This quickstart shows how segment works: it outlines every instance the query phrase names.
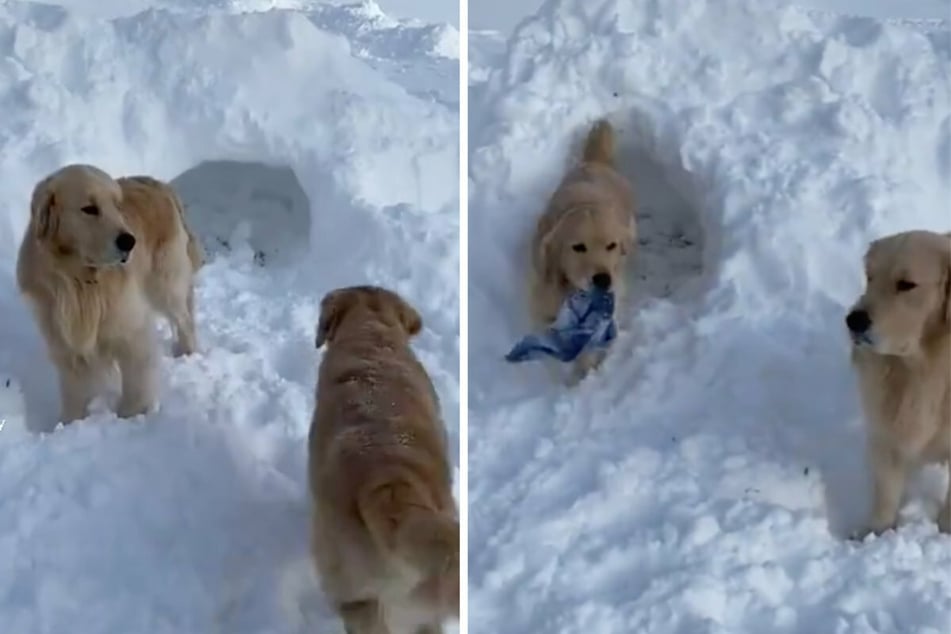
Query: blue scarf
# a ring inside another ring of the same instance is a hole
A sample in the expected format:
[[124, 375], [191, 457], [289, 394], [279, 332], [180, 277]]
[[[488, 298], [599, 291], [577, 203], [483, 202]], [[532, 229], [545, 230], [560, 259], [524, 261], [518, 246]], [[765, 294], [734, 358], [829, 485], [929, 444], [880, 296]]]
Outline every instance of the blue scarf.
[[613, 318], [614, 306], [614, 296], [612, 292], [595, 289], [590, 291], [577, 291], [570, 295], [562, 305], [554, 322], [542, 334], [531, 334], [521, 339], [506, 356], [507, 361], [515, 363], [539, 359], [547, 355], [564, 362], [571, 362], [586, 350], [607, 348], [617, 335], [617, 329]]

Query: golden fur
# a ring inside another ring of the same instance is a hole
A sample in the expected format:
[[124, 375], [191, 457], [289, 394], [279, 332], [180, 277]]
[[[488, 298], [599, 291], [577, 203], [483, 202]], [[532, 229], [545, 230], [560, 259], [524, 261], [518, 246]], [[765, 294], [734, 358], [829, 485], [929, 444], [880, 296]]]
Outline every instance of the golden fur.
[[121, 375], [122, 393], [116, 409], [119, 416], [126, 417], [148, 412], [156, 403], [157, 348], [153, 310], [164, 314], [176, 328], [176, 355], [192, 353], [196, 348], [193, 297], [193, 276], [202, 264], [201, 248], [185, 223], [182, 204], [170, 186], [146, 176], [114, 179], [100, 169], [87, 165], [67, 165], [36, 184], [32, 197], [30, 220], [19, 251], [17, 270], [18, 286], [28, 300], [59, 375], [62, 422], [85, 418], [91, 401], [116, 365]]
[[[615, 141], [613, 127], [603, 120], [596, 123], [588, 133], [581, 162], [564, 176], [538, 221], [531, 246], [530, 309], [534, 326], [540, 328], [551, 324], [566, 297], [575, 290], [586, 290], [595, 285], [595, 275], [607, 275], [610, 288], [615, 292], [616, 312], [623, 304], [625, 290], [624, 265], [634, 246], [636, 238], [633, 191], [630, 183], [614, 169]], [[583, 354], [575, 363], [571, 382], [579, 380], [603, 360], [603, 352]]]
[[429, 377], [411, 350], [409, 340], [423, 328], [419, 314], [397, 294], [381, 288], [365, 286], [339, 289], [323, 298], [315, 346], [328, 345], [319, 370], [316, 404], [309, 436], [309, 479], [314, 503], [312, 551], [323, 586], [343, 620], [348, 634], [440, 634], [443, 619], [458, 617], [459, 583], [459, 526], [452, 492], [446, 435], [440, 419], [438, 399]]
[[[869, 246], [865, 261], [867, 280], [865, 291], [850, 313], [847, 322], [854, 341], [852, 360], [858, 375], [862, 403], [868, 428], [868, 451], [873, 474], [874, 500], [871, 516], [866, 527], [856, 534], [879, 533], [894, 527], [908, 474], [915, 467], [924, 463], [947, 463], [951, 457], [951, 234], [939, 234], [925, 231], [911, 231], [878, 239]], [[938, 521], [942, 531], [951, 533], [951, 489], [950, 485]]]

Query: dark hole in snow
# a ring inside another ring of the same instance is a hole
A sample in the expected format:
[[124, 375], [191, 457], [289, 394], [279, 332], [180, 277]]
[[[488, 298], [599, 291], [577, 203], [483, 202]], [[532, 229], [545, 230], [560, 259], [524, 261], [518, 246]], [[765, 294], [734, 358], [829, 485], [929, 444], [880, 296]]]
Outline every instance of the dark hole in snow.
[[682, 170], [667, 167], [646, 148], [636, 143], [642, 133], [637, 126], [618, 126], [618, 168], [632, 181], [635, 192], [638, 242], [629, 272], [632, 294], [636, 298], [671, 298], [684, 283], [701, 275], [703, 267], [704, 236], [699, 214], [691, 200], [692, 192], [683, 190], [690, 177]]
[[209, 259], [242, 248], [250, 248], [255, 264], [288, 263], [308, 247], [311, 221], [309, 201], [294, 172], [289, 167], [277, 167], [259, 163], [228, 161], [206, 161], [177, 176], [172, 182], [184, 203], [189, 224], [200, 238]]

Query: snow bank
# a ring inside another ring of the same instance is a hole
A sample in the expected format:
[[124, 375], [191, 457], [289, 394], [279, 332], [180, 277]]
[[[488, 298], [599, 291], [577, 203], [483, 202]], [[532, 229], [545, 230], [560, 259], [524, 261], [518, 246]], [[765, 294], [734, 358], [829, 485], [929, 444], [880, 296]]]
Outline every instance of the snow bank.
[[[863, 437], [842, 323], [844, 311], [862, 289], [861, 255], [869, 239], [911, 227], [951, 230], [951, 45], [947, 23], [918, 28], [744, 0], [635, 3], [614, 0], [551, 2], [516, 30], [503, 63], [471, 90], [470, 287], [470, 579], [472, 631], [541, 632], [944, 632], [951, 617], [951, 542], [933, 523], [946, 473], [929, 469], [918, 482], [904, 513], [905, 529], [867, 544], [849, 544], [840, 536], [863, 520], [868, 502]], [[501, 356], [526, 328], [521, 270], [528, 264], [525, 248], [534, 221], [592, 119], [606, 114], [619, 126], [621, 164], [640, 194], [641, 249], [630, 271], [635, 280], [630, 324], [602, 371], [570, 394], [550, 386], [543, 369], [507, 366]]]
[[[305, 4], [281, 10], [224, 2], [166, 4], [164, 9], [104, 19], [109, 3], [63, 7], [7, 2], [0, 4], [0, 173], [0, 408], [0, 575], [0, 621], [8, 632], [293, 633], [336, 627], [320, 599], [307, 562], [305, 443], [318, 355], [312, 344], [319, 299], [339, 285], [371, 282], [405, 294], [422, 312], [426, 327], [415, 348], [435, 380], [455, 448], [458, 444], [458, 136], [456, 60], [449, 53], [454, 29], [388, 19], [372, 2], [341, 8]], [[92, 162], [115, 174], [146, 173], [174, 181], [214, 258], [199, 276], [198, 305], [201, 354], [184, 360], [163, 359], [161, 410], [139, 422], [119, 423], [102, 402], [88, 421], [47, 435], [58, 410], [55, 375], [13, 282], [13, 268], [34, 182], [48, 171], [73, 160]]]

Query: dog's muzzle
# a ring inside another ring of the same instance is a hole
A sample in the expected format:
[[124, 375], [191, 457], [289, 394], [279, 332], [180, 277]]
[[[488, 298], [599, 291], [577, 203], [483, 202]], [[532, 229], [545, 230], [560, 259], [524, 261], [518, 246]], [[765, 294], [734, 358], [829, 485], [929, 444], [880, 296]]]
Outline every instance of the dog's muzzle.
[[846, 324], [853, 344], [857, 346], [874, 346], [874, 341], [872, 335], [872, 321], [868, 311], [861, 309], [856, 309], [849, 312], [845, 319]]
[[852, 344], [856, 347], [875, 347], [875, 341], [869, 332], [858, 333], [850, 331], [850, 337]]

